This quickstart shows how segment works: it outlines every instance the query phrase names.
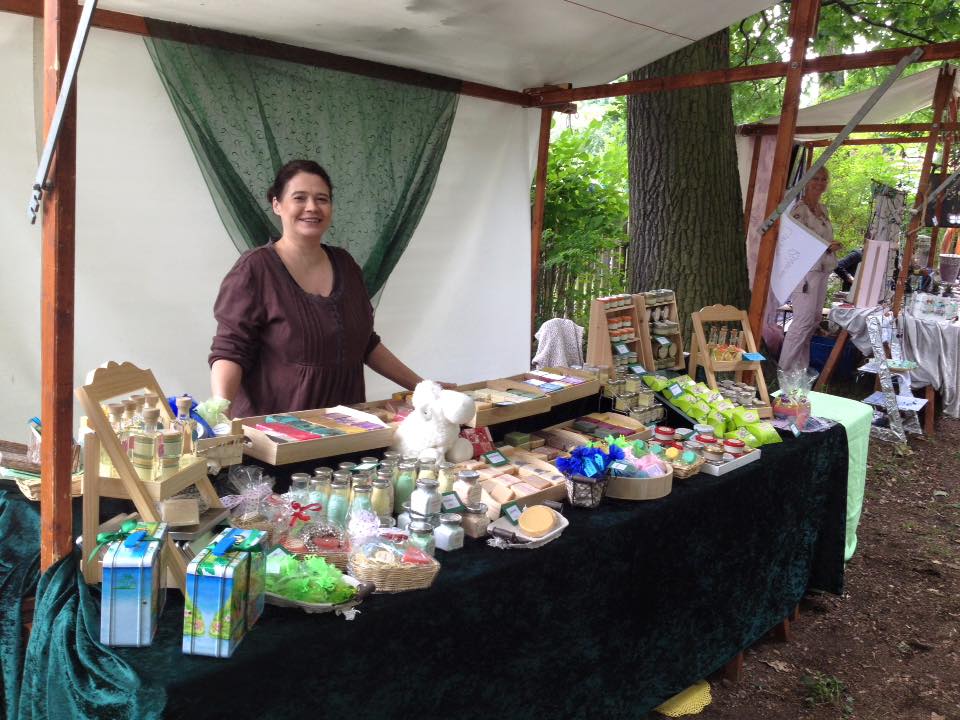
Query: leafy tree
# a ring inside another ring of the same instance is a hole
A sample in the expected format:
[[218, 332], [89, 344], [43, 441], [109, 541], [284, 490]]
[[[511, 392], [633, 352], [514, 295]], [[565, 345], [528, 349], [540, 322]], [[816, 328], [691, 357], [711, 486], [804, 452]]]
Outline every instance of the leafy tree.
[[581, 129], [565, 129], [552, 141], [548, 165], [546, 205], [541, 246], [542, 255], [539, 288], [537, 324], [551, 317], [565, 315], [584, 327], [589, 320], [589, 300], [601, 294], [622, 292], [625, 272], [617, 263], [617, 250], [626, 244], [627, 199], [626, 158], [623, 123], [613, 112]]

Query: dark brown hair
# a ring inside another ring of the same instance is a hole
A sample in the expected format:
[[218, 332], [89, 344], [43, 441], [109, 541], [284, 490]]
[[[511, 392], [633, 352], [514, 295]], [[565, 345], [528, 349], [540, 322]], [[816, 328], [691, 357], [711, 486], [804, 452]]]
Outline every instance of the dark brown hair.
[[330, 191], [330, 200], [333, 200], [333, 185], [329, 175], [323, 167], [314, 161], [303, 159], [291, 160], [283, 165], [277, 173], [274, 181], [267, 191], [267, 201], [272, 204], [273, 200], [281, 198], [288, 182], [297, 174], [302, 172], [319, 176], [326, 182]]

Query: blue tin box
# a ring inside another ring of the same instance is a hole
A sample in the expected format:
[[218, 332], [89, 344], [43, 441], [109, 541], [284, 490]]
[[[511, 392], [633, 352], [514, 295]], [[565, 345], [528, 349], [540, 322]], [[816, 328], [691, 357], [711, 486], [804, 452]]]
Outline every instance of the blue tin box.
[[184, 653], [220, 657], [230, 657], [245, 635], [260, 616], [264, 607], [265, 563], [263, 548], [266, 532], [257, 530], [230, 528], [217, 535], [212, 542], [192, 559], [187, 570], [182, 649]]
[[139, 522], [126, 538], [109, 542], [103, 557], [100, 641], [106, 646], [147, 646], [152, 643], [165, 596], [161, 588], [162, 570], [161, 557], [168, 524]]

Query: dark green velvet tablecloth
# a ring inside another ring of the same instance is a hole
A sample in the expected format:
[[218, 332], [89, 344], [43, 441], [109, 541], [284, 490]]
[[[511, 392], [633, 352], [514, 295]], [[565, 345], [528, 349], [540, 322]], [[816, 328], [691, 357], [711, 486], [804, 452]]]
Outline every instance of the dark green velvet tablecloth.
[[[110, 656], [129, 665], [130, 693], [143, 698], [136, 717], [147, 717], [150, 697], [168, 718], [283, 718], [316, 716], [352, 718], [484, 716], [503, 718], [641, 717], [662, 701], [721, 667], [738, 651], [754, 643], [790, 612], [809, 587], [837, 593], [842, 591], [847, 455], [844, 429], [840, 426], [763, 449], [763, 459], [720, 478], [703, 475], [675, 482], [671, 496], [645, 504], [608, 500], [596, 511], [566, 509], [570, 526], [559, 539], [537, 550], [495, 550], [475, 541], [453, 554], [437, 553], [443, 568], [430, 590], [372, 597], [362, 604], [355, 620], [270, 607], [229, 661], [181, 655], [182, 598], [171, 592], [157, 638], [150, 649], [113, 649]], [[69, 678], [49, 678], [48, 682], [69, 684]], [[24, 683], [24, 696], [37, 685]]]

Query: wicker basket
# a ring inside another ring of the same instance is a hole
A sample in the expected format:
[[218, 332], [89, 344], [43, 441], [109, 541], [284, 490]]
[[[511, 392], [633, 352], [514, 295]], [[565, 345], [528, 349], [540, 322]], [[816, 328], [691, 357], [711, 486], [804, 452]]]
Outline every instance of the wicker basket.
[[698, 473], [705, 462], [705, 461], [701, 456], [696, 462], [690, 465], [681, 465], [677, 463], [672, 463], [674, 479], [686, 479]]
[[641, 477], [609, 476], [606, 492], [606, 496], [611, 498], [637, 501], [658, 499], [667, 496], [672, 490], [672, 481], [674, 473], [671, 464], [670, 469], [665, 475], [654, 477]]
[[334, 549], [320, 547], [314, 544], [309, 537], [305, 539], [291, 537], [285, 534], [280, 541], [280, 545], [288, 552], [295, 555], [309, 555], [323, 558], [326, 562], [335, 566], [342, 571], [346, 572], [348, 564], [349, 550], [346, 546]]
[[373, 583], [376, 588], [375, 593], [393, 593], [430, 588], [440, 569], [440, 563], [434, 559], [430, 564], [418, 565], [384, 565], [380, 563], [368, 562], [361, 552], [350, 555], [348, 562], [348, 574], [363, 582]]
[[257, 517], [249, 520], [242, 520], [237, 517], [229, 517], [229, 524], [233, 527], [244, 529], [252, 529], [265, 531], [267, 542], [271, 546], [275, 544], [277, 540], [276, 529], [275, 525], [265, 520], [261, 515]]
[[588, 478], [578, 475], [565, 475], [565, 481], [568, 501], [572, 506], [593, 509], [599, 506], [604, 494], [607, 484], [607, 478]]

